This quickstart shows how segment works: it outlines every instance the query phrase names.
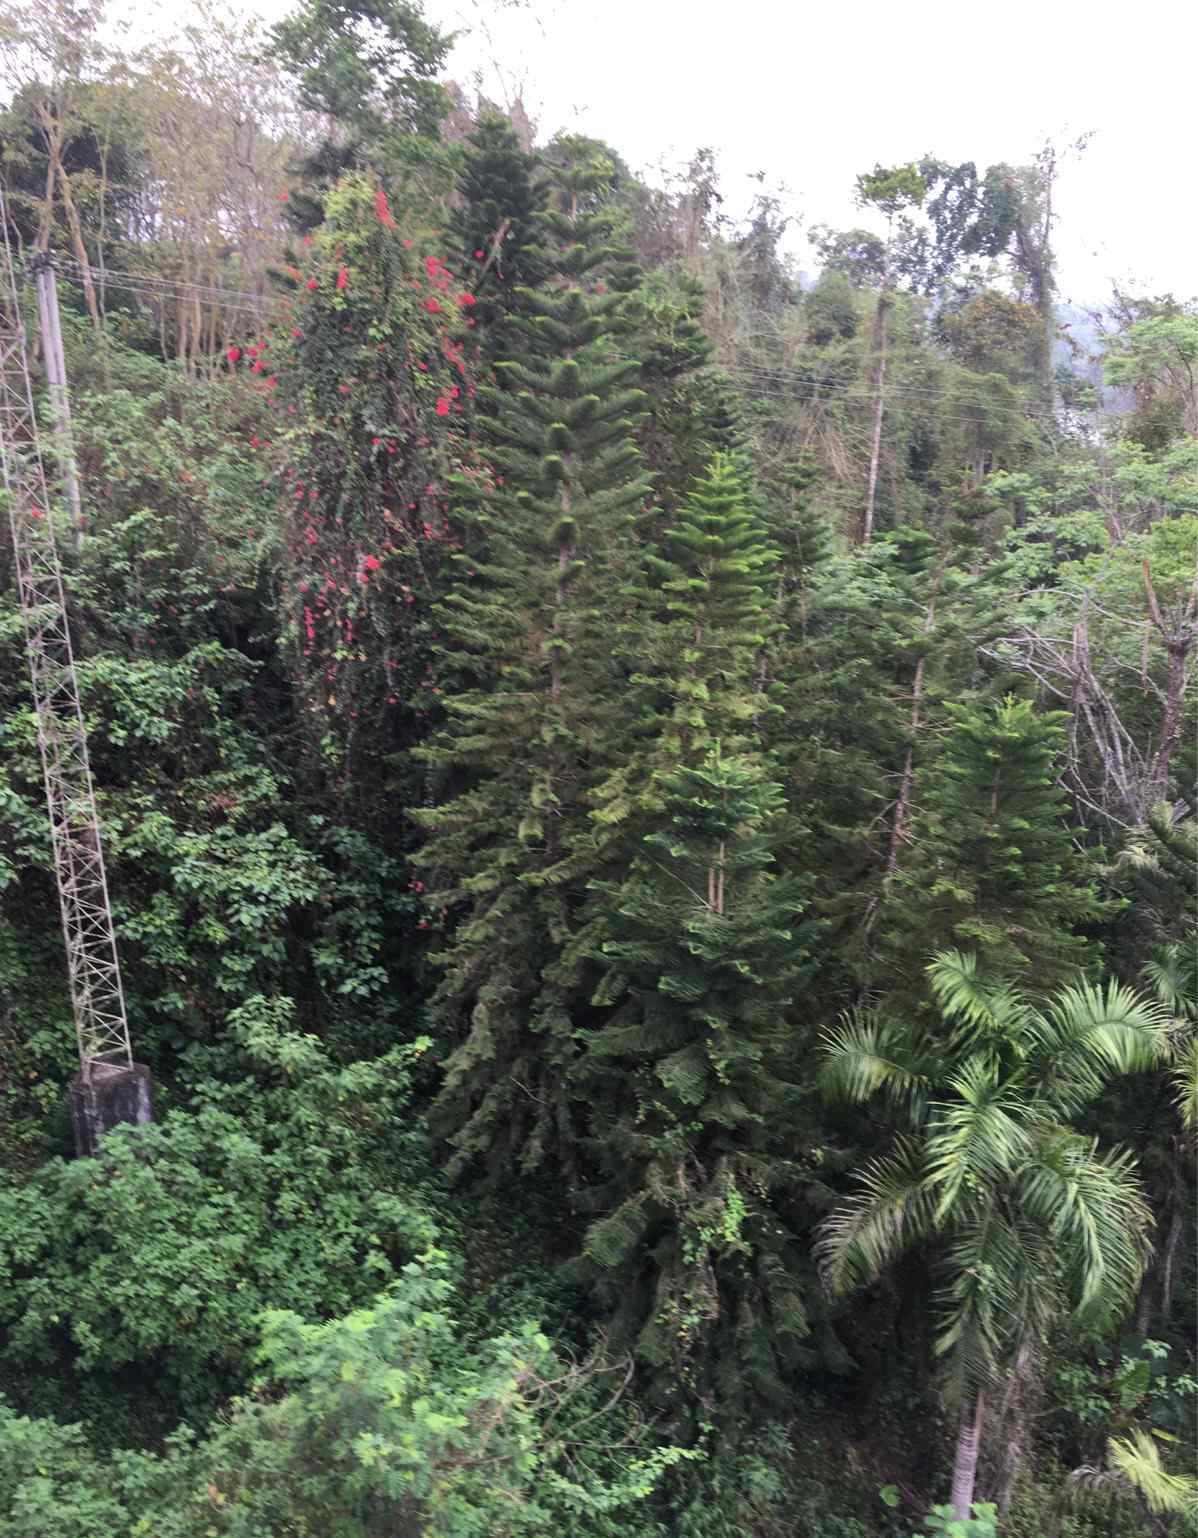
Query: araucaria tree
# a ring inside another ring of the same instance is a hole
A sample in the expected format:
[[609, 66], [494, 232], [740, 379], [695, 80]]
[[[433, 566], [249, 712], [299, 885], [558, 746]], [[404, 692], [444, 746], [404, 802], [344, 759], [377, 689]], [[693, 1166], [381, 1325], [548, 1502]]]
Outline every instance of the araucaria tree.
[[1166, 1045], [1164, 1012], [1120, 986], [1071, 985], [1041, 1004], [1000, 979], [984, 977], [974, 956], [946, 950], [927, 969], [941, 1017], [934, 1030], [870, 1010], [851, 1016], [826, 1036], [825, 1090], [836, 1098], [885, 1104], [895, 1123], [894, 1151], [872, 1162], [860, 1177], [859, 1191], [826, 1221], [820, 1245], [826, 1280], [838, 1292], [872, 1282], [904, 1252], [921, 1246], [934, 1262], [935, 1349], [946, 1360], [948, 1394], [959, 1415], [952, 1480], [952, 1502], [959, 1518], [970, 1516], [989, 1391], [997, 1387], [1022, 1351], [1044, 1342], [1051, 1325], [1068, 1311], [1094, 1322], [1115, 1317], [1132, 1303], [1149, 1250], [1150, 1213], [1143, 1199], [1130, 1152], [1104, 1150], [1071, 1123], [1113, 1078], [1149, 1069], [1160, 1061]]
[[1055, 781], [1055, 767], [1064, 749], [1064, 713], [1039, 710], [1032, 701], [1009, 698], [995, 704], [948, 704], [949, 723], [938, 755], [916, 780], [913, 855], [892, 883], [889, 912], [891, 961], [914, 963], [936, 946], [957, 946], [977, 952], [984, 971], [1021, 969], [1030, 982], [1056, 982], [1090, 958], [1082, 929], [1110, 913], [1110, 905], [1101, 902], [1085, 858], [1077, 852], [1065, 813], [1068, 799]]
[[545, 253], [541, 243], [537, 217], [543, 210], [547, 188], [536, 179], [534, 158], [523, 151], [508, 120], [492, 116], [481, 121], [470, 138], [468, 151], [458, 178], [459, 206], [452, 221], [452, 238], [458, 248], [457, 263], [461, 271], [471, 273], [479, 303], [476, 314], [482, 342], [489, 358], [504, 358], [514, 339], [504, 324], [512, 310], [520, 308], [520, 288], [536, 286], [545, 276]]
[[782, 1402], [808, 1327], [803, 1302], [803, 1247], [789, 1221], [801, 1207], [802, 1174], [791, 1129], [798, 1092], [787, 1073], [793, 1047], [790, 1007], [806, 969], [811, 926], [803, 918], [805, 881], [778, 870], [777, 850], [795, 831], [757, 732], [766, 707], [758, 663], [768, 639], [777, 557], [756, 514], [743, 464], [717, 455], [647, 562], [646, 621], [641, 630], [644, 672], [633, 679], [633, 714], [657, 725], [639, 754], [648, 778], [614, 774], [595, 813], [601, 828], [621, 828], [632, 860], [623, 879], [594, 883], [593, 932], [606, 972], [591, 1002], [614, 1013], [591, 1037], [577, 1076], [593, 1109], [588, 1150], [601, 1177], [579, 1200], [598, 1216], [587, 1231], [580, 1270], [653, 1378], [728, 1416], [753, 1393]]
[[459, 1168], [477, 1159], [494, 1172], [510, 1159], [532, 1168], [551, 1146], [567, 1162], [575, 1156], [564, 1079], [576, 1050], [574, 1008], [584, 996], [570, 938], [586, 872], [574, 855], [589, 831], [585, 800], [600, 771], [619, 702], [609, 630], [631, 523], [649, 492], [631, 432], [645, 399], [635, 385], [639, 365], [621, 355], [614, 334], [626, 300], [608, 289], [603, 273], [625, 261], [603, 196], [608, 169], [568, 141], [549, 181], [549, 206], [541, 216], [540, 260], [549, 276], [539, 288], [521, 290], [521, 307], [510, 317], [517, 352], [495, 364], [507, 387], [479, 391], [486, 413], [479, 425], [482, 461], [459, 476], [460, 583], [444, 607], [445, 652], [461, 686], [446, 701], [449, 723], [426, 754], [444, 799], [419, 817], [431, 834], [424, 856], [432, 889], [453, 921], [441, 958], [445, 975], [432, 1006], [443, 1027], [460, 1041], [450, 1058], [438, 1118], [454, 1138]]
[[677, 1404], [677, 1390], [725, 1416], [733, 1416], [753, 1394], [782, 1404], [809, 1328], [802, 1293], [804, 1247], [788, 1220], [800, 1207], [803, 1170], [788, 1136], [799, 1092], [788, 1078], [788, 1016], [807, 962], [801, 882], [778, 873], [773, 849], [788, 831], [782, 791], [751, 758], [724, 756], [716, 746], [695, 766], [663, 772], [657, 780], [657, 831], [648, 835], [624, 882], [602, 888], [612, 934], [602, 947], [608, 968], [594, 1002], [616, 1007], [608, 1023], [593, 1034], [581, 1076], [596, 1109], [589, 1147], [602, 1176], [586, 1204], [605, 1211], [587, 1230], [582, 1266], [616, 1330]]

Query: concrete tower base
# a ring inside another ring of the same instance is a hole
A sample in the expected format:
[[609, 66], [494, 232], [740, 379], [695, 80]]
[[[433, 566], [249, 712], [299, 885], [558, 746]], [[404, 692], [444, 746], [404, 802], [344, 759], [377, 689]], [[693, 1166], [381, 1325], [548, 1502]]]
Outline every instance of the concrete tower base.
[[153, 1122], [151, 1071], [143, 1064], [128, 1065], [93, 1064], [90, 1085], [79, 1074], [72, 1080], [70, 1090], [71, 1113], [77, 1157], [87, 1157], [96, 1154], [102, 1135], [120, 1124], [147, 1125]]

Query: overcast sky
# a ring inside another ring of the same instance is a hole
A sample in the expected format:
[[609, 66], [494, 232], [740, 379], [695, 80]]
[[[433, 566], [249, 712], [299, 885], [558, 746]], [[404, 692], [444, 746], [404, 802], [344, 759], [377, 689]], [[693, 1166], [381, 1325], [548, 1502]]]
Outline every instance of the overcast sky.
[[[1138, 291], [1198, 295], [1198, 198], [1195, 194], [1195, 154], [1198, 149], [1198, 9], [1193, 0], [1140, 0], [1115, 7], [1083, 0], [1016, 0], [985, 7], [949, 0], [880, 4], [875, 0], [567, 0], [424, 0], [427, 15], [449, 29], [471, 29], [455, 49], [449, 72], [465, 84], [478, 70], [489, 95], [521, 91], [542, 139], [567, 126], [606, 139], [637, 170], [686, 161], [697, 146], [713, 147], [723, 169], [729, 212], [741, 213], [752, 192], [747, 175], [764, 171], [768, 187], [787, 186], [789, 204], [805, 225], [788, 243], [808, 266], [805, 226], [858, 222], [851, 193], [858, 171], [931, 153], [948, 160], [1027, 162], [1048, 136], [1063, 146], [1090, 132], [1085, 152], [1066, 158], [1059, 177], [1057, 243], [1062, 298], [1103, 302], [1114, 280]], [[291, 7], [287, 0], [246, 0], [246, 9], [272, 19]]]
[[[532, 7], [475, 6], [472, 0], [428, 0], [428, 14], [446, 24], [475, 27], [452, 61], [459, 76], [497, 54], [512, 87], [525, 78], [525, 96], [543, 135], [570, 124], [609, 141], [638, 169], [663, 159], [684, 162], [699, 144], [717, 149], [730, 186], [746, 197], [743, 174], [763, 170], [771, 183], [783, 182], [807, 224], [856, 222], [851, 196], [855, 175], [878, 161], [894, 163], [932, 153], [949, 160], [1025, 162], [1049, 135], [1063, 145], [1090, 131], [1088, 147], [1060, 171], [1058, 240], [1062, 297], [1098, 301], [1108, 296], [1112, 278], [1140, 289], [1198, 295], [1198, 198], [1196, 194], [1198, 9], [1190, 0], [1104, 6], [1091, 0], [1016, 0], [985, 7], [948, 0], [796, 4], [778, 0], [533, 0]], [[478, 24], [485, 15], [493, 47]]]

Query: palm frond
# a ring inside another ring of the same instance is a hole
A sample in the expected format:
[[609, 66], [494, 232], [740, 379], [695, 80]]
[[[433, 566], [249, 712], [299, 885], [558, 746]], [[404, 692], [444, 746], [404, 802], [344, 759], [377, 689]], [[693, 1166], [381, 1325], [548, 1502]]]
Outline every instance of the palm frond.
[[843, 1203], [822, 1223], [815, 1251], [826, 1286], [833, 1292], [844, 1292], [873, 1281], [896, 1256], [930, 1232], [932, 1215], [921, 1149], [916, 1144], [901, 1139], [893, 1155], [871, 1162], [860, 1175], [860, 1192]]
[[1170, 1075], [1174, 1088], [1174, 1101], [1183, 1125], [1188, 1131], [1193, 1132], [1198, 1128], [1198, 1037], [1190, 1037], [1177, 1051], [1170, 1069]]
[[1164, 1468], [1158, 1447], [1151, 1435], [1139, 1428], [1131, 1428], [1126, 1437], [1108, 1439], [1107, 1445], [1108, 1462], [1143, 1498], [1150, 1512], [1156, 1515], [1176, 1514], [1192, 1521], [1198, 1520], [1198, 1480], [1193, 1475], [1170, 1473]]
[[989, 1055], [978, 1054], [967, 1060], [948, 1083], [959, 1099], [935, 1104], [927, 1142], [927, 1181], [936, 1198], [935, 1222], [941, 1224], [966, 1185], [994, 1189], [1010, 1180], [1030, 1151], [1031, 1144], [1023, 1123], [1027, 1110], [1015, 1087], [1002, 1082]]
[[936, 1302], [939, 1321], [935, 1343], [937, 1354], [950, 1356], [950, 1387], [954, 1398], [986, 1387], [998, 1378], [1002, 1363], [1009, 1360], [1015, 1342], [1025, 1325], [1019, 1307], [1026, 1293], [1029, 1262], [1034, 1262], [1034, 1254], [1029, 1256], [1020, 1227], [1010, 1219], [1002, 1204], [985, 1193], [959, 1206], [945, 1257], [946, 1282], [938, 1289]]
[[1176, 942], [1156, 949], [1151, 959], [1144, 964], [1142, 971], [1158, 1002], [1174, 1016], [1189, 1020], [1198, 1020], [1198, 956], [1191, 947], [1188, 951]]
[[1168, 1047], [1166, 1012], [1158, 1005], [1113, 980], [1103, 989], [1085, 982], [1060, 989], [1043, 1012], [1036, 1012], [1030, 1024], [1039, 1072], [1039, 1094], [1057, 1110], [1070, 1115], [1095, 1096], [1114, 1077], [1147, 1070], [1161, 1061]]
[[822, 1090], [828, 1097], [860, 1104], [881, 1091], [890, 1102], [911, 1115], [919, 1114], [934, 1081], [937, 1065], [922, 1044], [913, 1040], [908, 1026], [869, 1010], [846, 1011], [839, 1026], [825, 1030], [822, 1044], [825, 1060], [819, 1076]]
[[956, 1022], [970, 1038], [985, 1037], [1017, 1041], [1023, 1034], [1030, 1011], [1027, 1003], [1008, 981], [987, 979], [979, 975], [977, 955], [956, 950], [947, 950], [936, 954], [927, 969], [932, 990], [946, 1019]]
[[1128, 1150], [1099, 1152], [1095, 1141], [1051, 1123], [1040, 1130], [1033, 1155], [1019, 1174], [1014, 1199], [1028, 1219], [1041, 1227], [1052, 1243], [1063, 1271], [1065, 1284], [1078, 1313], [1108, 1313], [1128, 1305], [1134, 1297], [1150, 1252], [1149, 1232], [1153, 1222], [1137, 1178], [1134, 1156]]

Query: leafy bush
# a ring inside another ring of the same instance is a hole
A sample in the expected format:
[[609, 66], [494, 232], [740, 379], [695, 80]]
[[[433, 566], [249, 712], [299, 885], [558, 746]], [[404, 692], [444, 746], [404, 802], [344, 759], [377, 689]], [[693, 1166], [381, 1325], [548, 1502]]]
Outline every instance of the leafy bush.
[[[439, 1229], [412, 1191], [396, 1190], [410, 1141], [393, 1135], [407, 1096], [407, 1072], [425, 1044], [399, 1048], [375, 1061], [335, 1069], [312, 1038], [286, 1033], [287, 1007], [258, 998], [230, 1018], [244, 1078], [206, 1087], [193, 1110], [170, 1112], [159, 1126], [117, 1129], [106, 1138], [101, 1158], [49, 1161], [23, 1187], [0, 1194], [0, 1327], [5, 1365], [25, 1374], [68, 1362], [78, 1372], [111, 1375], [127, 1367], [151, 1370], [167, 1380], [180, 1408], [203, 1416], [219, 1394], [241, 1387], [263, 1307], [296, 1308], [309, 1317], [343, 1313], [390, 1283], [402, 1261], [432, 1241]], [[396, 1146], [384, 1161], [380, 1148], [384, 1133]]]
[[535, 1324], [525, 1323], [472, 1347], [464, 1344], [451, 1313], [454, 1269], [445, 1253], [433, 1249], [404, 1269], [372, 1306], [325, 1324], [310, 1324], [291, 1311], [268, 1313], [259, 1359], [267, 1370], [256, 1397], [239, 1401], [204, 1443], [185, 1430], [170, 1438], [164, 1455], [120, 1453], [101, 1461], [74, 1428], [18, 1417], [0, 1404], [0, 1538], [279, 1538], [523, 1538], [568, 1532], [575, 1538], [646, 1538], [665, 1530], [638, 1513], [665, 1468], [692, 1454], [649, 1444], [647, 1428], [615, 1403], [607, 1369], [562, 1361]]

